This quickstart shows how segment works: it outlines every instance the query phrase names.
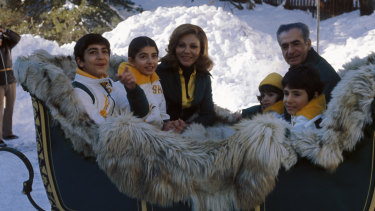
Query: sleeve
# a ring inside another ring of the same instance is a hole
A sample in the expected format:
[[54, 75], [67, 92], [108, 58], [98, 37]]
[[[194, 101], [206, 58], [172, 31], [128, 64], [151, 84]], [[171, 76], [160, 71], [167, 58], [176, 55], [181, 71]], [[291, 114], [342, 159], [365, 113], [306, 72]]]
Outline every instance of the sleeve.
[[131, 90], [125, 87], [127, 93], [127, 97], [130, 105], [131, 111], [133, 111], [136, 116], [141, 118], [147, 115], [149, 111], [149, 104], [145, 94], [143, 90], [137, 85], [136, 84], [136, 88]]
[[169, 120], [170, 120], [170, 116], [167, 114], [166, 109], [166, 101], [164, 97], [164, 95], [162, 95], [162, 97], [160, 105], [160, 115], [163, 121], [165, 122]]
[[327, 105], [331, 98], [331, 93], [337, 84], [341, 79], [340, 77], [330, 64], [325, 60], [322, 57], [322, 59], [318, 65], [317, 64], [317, 69], [319, 69], [321, 80], [324, 84], [324, 88], [323, 93], [325, 94]]
[[212, 97], [212, 91], [210, 75], [209, 77], [207, 74], [205, 82], [206, 81], [207, 83], [205, 87], [207, 89], [203, 90], [205, 92], [204, 95], [203, 99], [200, 105], [199, 113], [199, 117], [194, 120], [194, 122], [200, 123], [204, 125], [204, 126], [208, 126], [213, 124], [215, 120], [215, 116], [214, 105]]
[[78, 100], [81, 104], [87, 113], [90, 117], [92, 119], [96, 122], [94, 123], [100, 124], [104, 122], [105, 120], [106, 119], [102, 116], [101, 116], [99, 111], [97, 107], [92, 102], [92, 100], [88, 93], [87, 93], [83, 90], [79, 88], [74, 88], [74, 92]]
[[19, 42], [21, 38], [20, 35], [15, 32], [11, 30], [7, 29], [5, 33], [4, 33], [6, 41], [8, 42], [10, 48], [12, 48]]
[[256, 105], [245, 109], [243, 109], [241, 114], [242, 118], [249, 118], [249, 119], [256, 115], [256, 114], [261, 113], [261, 107], [260, 105]]

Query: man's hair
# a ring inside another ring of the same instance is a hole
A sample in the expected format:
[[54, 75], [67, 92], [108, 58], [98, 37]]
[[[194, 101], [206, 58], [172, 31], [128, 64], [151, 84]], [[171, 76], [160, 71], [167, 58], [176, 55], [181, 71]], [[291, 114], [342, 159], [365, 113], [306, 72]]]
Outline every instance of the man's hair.
[[158, 55], [159, 53], [158, 48], [154, 40], [146, 36], [142, 36], [134, 38], [131, 42], [130, 42], [128, 50], [128, 57], [135, 59], [136, 55], [139, 51], [145, 47], [155, 47]]
[[278, 29], [276, 34], [277, 36], [278, 43], [280, 44], [280, 35], [282, 32], [286, 32], [290, 30], [295, 28], [300, 29], [303, 38], [305, 43], [308, 41], [309, 37], [309, 29], [307, 25], [301, 22], [296, 22], [298, 23], [293, 23], [280, 25]]
[[106, 46], [108, 49], [110, 54], [110, 44], [108, 40], [101, 35], [99, 34], [90, 33], [85, 35], [78, 40], [74, 48], [74, 55], [75, 59], [79, 58], [82, 61], [84, 61], [84, 52], [88, 47], [89, 45], [96, 44], [102, 44]]
[[291, 67], [287, 73], [285, 75], [282, 80], [282, 84], [284, 88], [287, 87], [291, 89], [303, 89], [307, 92], [309, 102], [314, 96], [316, 91], [319, 95], [322, 93], [324, 86], [320, 79], [320, 75], [318, 70], [311, 65], [296, 65], [298, 66]]

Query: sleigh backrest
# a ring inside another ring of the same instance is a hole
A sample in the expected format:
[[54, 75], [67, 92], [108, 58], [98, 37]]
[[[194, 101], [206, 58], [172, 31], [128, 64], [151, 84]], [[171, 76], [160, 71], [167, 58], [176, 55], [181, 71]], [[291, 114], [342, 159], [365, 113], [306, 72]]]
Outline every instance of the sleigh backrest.
[[179, 204], [170, 208], [163, 208], [147, 203], [144, 201], [131, 198], [124, 194], [119, 192], [116, 186], [112, 183], [104, 172], [99, 167], [94, 159], [86, 158], [74, 151], [71, 145], [70, 140], [66, 138], [58, 123], [52, 119], [49, 111], [40, 100], [33, 96], [32, 97], [37, 140], [39, 165], [47, 195], [53, 210], [140, 210], [144, 211], [149, 210], [191, 210], [187, 205]]
[[140, 200], [132, 199], [119, 192], [115, 186], [98, 166], [94, 160], [84, 158], [73, 150], [69, 141], [65, 137], [57, 122], [52, 119], [49, 112], [39, 99], [32, 97], [36, 131], [38, 151], [39, 165], [45, 188], [53, 210], [142, 210], [142, 203]]

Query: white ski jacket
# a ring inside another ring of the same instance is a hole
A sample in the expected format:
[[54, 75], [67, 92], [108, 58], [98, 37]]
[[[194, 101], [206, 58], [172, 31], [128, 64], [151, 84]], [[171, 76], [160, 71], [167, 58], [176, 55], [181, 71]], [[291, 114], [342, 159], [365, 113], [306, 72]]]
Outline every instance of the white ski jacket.
[[118, 72], [120, 75], [127, 65], [129, 69], [135, 76], [137, 83], [143, 90], [145, 94], [149, 104], [149, 112], [144, 118], [145, 122], [152, 124], [160, 128], [162, 128], [165, 121], [168, 121], [170, 118], [166, 111], [166, 103], [163, 92], [162, 87], [160, 83], [158, 75], [154, 72], [150, 77], [141, 73], [135, 68], [129, 64], [124, 62], [119, 65]]
[[106, 76], [103, 78], [98, 79], [81, 70], [77, 68], [77, 73], [74, 80], [82, 84], [88, 88], [94, 97], [94, 99], [84, 90], [80, 88], [75, 88], [74, 92], [78, 99], [84, 107], [89, 116], [98, 124], [103, 123], [107, 117], [117, 114], [120, 110], [125, 109], [130, 109], [130, 105], [128, 100], [126, 91], [123, 84], [119, 82], [113, 82], [110, 78]]

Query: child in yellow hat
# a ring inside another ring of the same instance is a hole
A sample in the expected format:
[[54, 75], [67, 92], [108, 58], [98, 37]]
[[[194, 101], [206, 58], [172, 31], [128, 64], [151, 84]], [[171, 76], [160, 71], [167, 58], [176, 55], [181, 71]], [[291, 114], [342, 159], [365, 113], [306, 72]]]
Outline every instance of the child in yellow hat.
[[273, 112], [276, 116], [280, 117], [284, 110], [283, 103], [283, 95], [282, 76], [275, 72], [273, 72], [266, 76], [261, 82], [258, 88], [261, 96], [257, 96], [260, 103], [260, 105], [253, 106], [249, 108], [242, 110], [242, 118], [252, 118], [255, 114]]

